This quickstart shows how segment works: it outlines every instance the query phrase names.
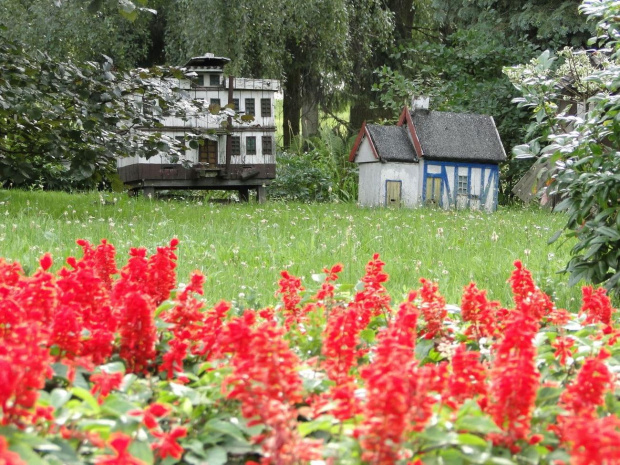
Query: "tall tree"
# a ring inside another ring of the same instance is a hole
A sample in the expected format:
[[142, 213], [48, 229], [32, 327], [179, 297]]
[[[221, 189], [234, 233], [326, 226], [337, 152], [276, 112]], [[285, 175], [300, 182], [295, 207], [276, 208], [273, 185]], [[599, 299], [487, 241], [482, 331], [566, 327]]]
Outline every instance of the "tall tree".
[[[561, 47], [568, 45], [584, 46], [591, 33], [591, 27], [579, 13], [577, 0], [555, 0], [516, 2], [501, 0], [433, 0], [435, 15], [435, 31], [424, 40], [420, 35], [393, 51], [392, 59], [397, 58], [399, 62], [378, 70], [379, 81], [375, 87], [379, 94], [383, 106], [391, 110], [393, 116], [408, 102], [413, 94], [425, 94], [431, 96], [431, 104], [434, 109], [488, 114], [494, 117], [507, 152], [522, 141], [528, 124], [528, 114], [510, 103], [518, 94], [502, 71], [502, 67], [530, 60], [543, 48]], [[503, 166], [501, 194], [505, 201], [510, 195], [511, 189], [531, 163], [517, 159], [511, 159]]]
[[0, 10], [0, 26], [4, 26], [3, 36], [11, 40], [17, 40], [34, 49], [43, 50], [56, 60], [103, 61], [103, 55], [111, 58], [116, 66], [129, 68], [135, 66], [146, 58], [151, 40], [148, 25], [154, 14], [150, 12], [137, 13], [135, 6], [131, 17], [136, 20], [130, 21], [118, 13], [119, 6], [111, 2], [101, 2], [92, 9], [82, 0], [42, 0], [34, 2], [26, 2], [18, 0], [3, 0]]
[[[390, 36], [392, 28], [390, 13], [383, 8], [381, 0], [312, 0], [301, 2], [294, 0], [241, 0], [233, 6], [222, 0], [185, 0], [174, 5], [168, 30], [168, 49], [170, 58], [180, 59], [189, 55], [212, 51], [232, 58], [233, 66], [228, 70], [258, 77], [282, 78], [284, 85], [284, 144], [288, 145], [292, 137], [301, 133], [302, 112], [307, 132], [312, 133], [317, 130], [318, 106], [332, 107], [339, 100], [332, 97], [336, 94], [350, 88], [350, 83], [357, 77], [353, 70], [354, 58], [358, 64], [369, 56], [375, 47], [385, 45]], [[209, 11], [210, 25], [209, 33], [190, 25], [198, 11]], [[364, 73], [372, 73], [371, 69], [365, 68]]]

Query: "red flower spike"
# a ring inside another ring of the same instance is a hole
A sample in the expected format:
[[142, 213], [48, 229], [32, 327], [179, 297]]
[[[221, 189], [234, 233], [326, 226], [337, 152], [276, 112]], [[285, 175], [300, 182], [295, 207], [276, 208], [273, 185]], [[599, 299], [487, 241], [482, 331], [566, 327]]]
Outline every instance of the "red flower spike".
[[462, 317], [464, 321], [470, 322], [472, 325], [467, 328], [466, 333], [469, 336], [473, 336], [476, 340], [482, 337], [494, 337], [498, 330], [500, 303], [495, 301], [488, 301], [486, 295], [486, 291], [478, 289], [475, 283], [470, 283], [463, 291], [461, 306]]
[[91, 375], [90, 380], [93, 384], [91, 391], [92, 394], [98, 394], [98, 402], [101, 404], [111, 391], [118, 389], [121, 385], [124, 376], [122, 372], [112, 373], [102, 372]]
[[292, 276], [286, 271], [282, 271], [281, 274], [282, 279], [279, 280], [279, 289], [276, 293], [276, 297], [279, 293], [282, 297], [282, 301], [284, 305], [283, 312], [285, 319], [285, 325], [288, 331], [293, 325], [298, 325], [306, 319], [302, 309], [299, 305], [301, 298], [300, 294], [304, 289], [300, 278]]
[[561, 365], [564, 366], [566, 365], [566, 359], [572, 356], [573, 352], [577, 349], [573, 349], [574, 343], [574, 339], [567, 337], [562, 337], [560, 336], [555, 339], [552, 345], [552, 347], [556, 349], [554, 353], [554, 357], [556, 357]]
[[419, 294], [422, 300], [420, 307], [421, 312], [426, 322], [426, 326], [424, 332], [424, 338], [431, 339], [437, 335], [442, 333], [443, 321], [447, 316], [447, 312], [445, 300], [439, 293], [437, 284], [422, 278], [420, 281], [422, 285]]
[[399, 457], [401, 441], [405, 432], [422, 427], [430, 416], [433, 399], [428, 396], [431, 386], [428, 368], [418, 370], [414, 354], [416, 331], [416, 324], [419, 311], [413, 302], [417, 294], [411, 293], [407, 302], [401, 305], [396, 318], [391, 325], [378, 335], [378, 342], [371, 365], [360, 368], [360, 373], [366, 384], [367, 400], [363, 410], [365, 420], [354, 433], [359, 437], [363, 452], [362, 460], [375, 464], [394, 464]]
[[46, 253], [41, 257], [39, 262], [41, 267], [43, 271], [46, 271], [52, 267], [53, 261], [52, 257], [50, 253]]
[[154, 435], [160, 439], [160, 440], [152, 444], [152, 449], [156, 451], [159, 457], [163, 459], [170, 457], [177, 459], [180, 459], [184, 450], [182, 446], [178, 444], [177, 440], [187, 435], [187, 431], [186, 428], [177, 426], [169, 433], [154, 432]]
[[261, 423], [267, 428], [260, 438], [255, 438], [261, 445], [263, 453], [263, 464], [271, 463], [282, 465], [288, 465], [320, 458], [317, 441], [303, 438], [299, 434], [296, 423], [297, 413], [296, 404], [302, 401], [302, 382], [295, 368], [301, 363], [282, 336], [284, 332], [273, 320], [261, 322], [254, 328], [256, 314], [252, 311], [246, 311], [242, 317], [232, 319], [222, 332], [222, 351], [231, 352], [233, 356], [230, 362], [232, 373], [224, 381], [222, 388], [228, 398], [241, 401], [241, 414], [249, 420], [248, 425]]
[[539, 328], [537, 321], [530, 316], [514, 312], [511, 319], [507, 322], [502, 339], [494, 346], [495, 356], [490, 372], [489, 405], [488, 409], [494, 421], [504, 432], [500, 435], [490, 435], [496, 444], [503, 444], [510, 447], [518, 440], [527, 438], [530, 433], [530, 424], [539, 383], [540, 375], [536, 367], [536, 349], [533, 343], [534, 338]]
[[610, 300], [604, 288], [599, 288], [595, 290], [590, 286], [582, 287], [583, 304], [580, 310], [580, 314], [586, 313], [585, 324], [592, 324], [599, 323], [603, 324], [605, 329], [611, 329], [612, 325], [611, 317], [615, 310], [613, 308]]
[[596, 358], [587, 358], [583, 365], [577, 374], [576, 378], [571, 382], [563, 393], [560, 398], [560, 405], [566, 409], [570, 415], [585, 417], [594, 417], [596, 413], [596, 407], [604, 404], [604, 395], [611, 389], [613, 381], [613, 377], [607, 366], [603, 361], [610, 356], [606, 350], [602, 350]]
[[587, 465], [616, 464], [620, 463], [620, 419], [613, 415], [602, 418], [571, 417], [566, 420], [564, 428], [563, 442], [568, 446], [571, 465]]
[[123, 433], [113, 433], [107, 443], [110, 448], [114, 450], [114, 455], [103, 455], [95, 458], [95, 465], [145, 465], [144, 462], [134, 457], [129, 453], [128, 449], [131, 442], [131, 437]]
[[452, 372], [449, 377], [448, 386], [448, 392], [454, 408], [457, 409], [465, 400], [479, 396], [484, 405], [487, 395], [487, 387], [486, 383], [487, 371], [480, 361], [480, 353], [476, 351], [468, 351], [465, 345], [461, 344], [456, 350], [451, 361]]

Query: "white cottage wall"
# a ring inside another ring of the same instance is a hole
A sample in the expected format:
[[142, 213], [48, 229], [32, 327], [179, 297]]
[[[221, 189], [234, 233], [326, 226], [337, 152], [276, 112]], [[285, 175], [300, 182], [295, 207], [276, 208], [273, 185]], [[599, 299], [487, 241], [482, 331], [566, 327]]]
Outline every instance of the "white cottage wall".
[[378, 206], [382, 205], [381, 200], [382, 185], [381, 181], [382, 177], [381, 168], [381, 163], [378, 162], [374, 163], [364, 163], [359, 165], [359, 182], [358, 201], [361, 206]]
[[379, 205], [386, 206], [386, 186], [387, 181], [401, 181], [401, 205], [405, 207], [412, 207], [417, 206], [420, 202], [419, 188], [420, 180], [420, 168], [418, 163], [392, 163], [381, 164], [382, 170], [381, 169], [380, 198]]

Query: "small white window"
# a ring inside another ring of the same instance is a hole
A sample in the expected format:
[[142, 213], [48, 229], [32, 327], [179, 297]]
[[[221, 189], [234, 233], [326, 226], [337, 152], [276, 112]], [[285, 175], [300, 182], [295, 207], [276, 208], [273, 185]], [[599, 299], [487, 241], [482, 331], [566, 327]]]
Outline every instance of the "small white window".
[[457, 194], [460, 195], [468, 195], [468, 176], [464, 175], [459, 175], [458, 178]]

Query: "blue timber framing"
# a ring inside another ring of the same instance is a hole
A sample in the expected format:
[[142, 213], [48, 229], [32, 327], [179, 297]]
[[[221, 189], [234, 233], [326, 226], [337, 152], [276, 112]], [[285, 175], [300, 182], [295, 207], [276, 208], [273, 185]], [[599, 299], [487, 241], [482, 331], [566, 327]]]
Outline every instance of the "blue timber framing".
[[[422, 200], [424, 204], [426, 200], [426, 191], [427, 179], [432, 178], [441, 178], [441, 193], [439, 205], [443, 208], [444, 192], [444, 187], [447, 193], [448, 205], [456, 208], [457, 204], [458, 186], [458, 172], [459, 168], [467, 168], [467, 207], [471, 207], [472, 193], [472, 174], [473, 170], [479, 170], [481, 183], [479, 191], [480, 208], [484, 208], [489, 195], [493, 195], [492, 211], [497, 210], [499, 178], [499, 169], [498, 165], [488, 164], [465, 163], [438, 161], [431, 161], [425, 160], [424, 165], [424, 170], [422, 182]], [[431, 166], [436, 166], [440, 167], [440, 173], [430, 173], [427, 169]], [[453, 168], [452, 184], [448, 178], [447, 168]], [[493, 192], [490, 191], [493, 185]]]

